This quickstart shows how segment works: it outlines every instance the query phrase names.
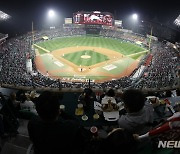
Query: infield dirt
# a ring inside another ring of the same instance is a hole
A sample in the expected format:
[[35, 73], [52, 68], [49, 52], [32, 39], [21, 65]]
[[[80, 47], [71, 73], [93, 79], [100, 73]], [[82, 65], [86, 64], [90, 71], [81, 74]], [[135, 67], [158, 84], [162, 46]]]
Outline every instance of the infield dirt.
[[[62, 78], [61, 76], [57, 77], [58, 76], [54, 77], [54, 73], [59, 71], [60, 72], [64, 71], [80, 75], [89, 76], [97, 75], [98, 74], [100, 76], [107, 76], [107, 78], [105, 79], [99, 80], [95, 80], [95, 82], [102, 82], [114, 79], [122, 78], [121, 77], [130, 75], [135, 68], [137, 67], [138, 63], [138, 61], [135, 61], [122, 72], [117, 75], [112, 74], [107, 72], [99, 71], [97, 73], [97, 69], [96, 68], [105, 66], [106, 65], [118, 60], [125, 58], [125, 56], [120, 53], [117, 52], [109, 49], [99, 47], [81, 46], [75, 46], [77, 47], [72, 47], [64, 48], [57, 50], [55, 50], [50, 53], [47, 53], [52, 55], [54, 59], [58, 60], [70, 67], [63, 69], [65, 70], [59, 69], [61, 70], [49, 70], [48, 73], [51, 78]], [[90, 68], [89, 70], [89, 66], [83, 66], [83, 71], [80, 71], [79, 66], [78, 66], [71, 62], [63, 58], [63, 55], [68, 53], [72, 53], [80, 51], [84, 51], [82, 50], [91, 50], [107, 56], [108, 56], [109, 59], [110, 60], [95, 64], [90, 66]], [[45, 75], [47, 72], [42, 59], [36, 50], [36, 57], [35, 61], [37, 69], [43, 74]]]

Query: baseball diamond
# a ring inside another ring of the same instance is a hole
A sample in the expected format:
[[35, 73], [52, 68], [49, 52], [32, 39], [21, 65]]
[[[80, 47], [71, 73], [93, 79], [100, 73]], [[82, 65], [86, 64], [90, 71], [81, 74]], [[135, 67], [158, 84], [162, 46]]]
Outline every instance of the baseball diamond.
[[86, 79], [90, 79], [96, 82], [101, 82], [119, 78], [130, 75], [134, 69], [138, 66], [139, 61], [142, 56], [148, 52], [147, 50], [133, 43], [120, 39], [102, 37], [84, 36], [73, 36], [71, 37], [66, 37], [58, 38], [37, 43], [33, 46], [36, 48], [36, 65], [38, 69], [41, 73], [45, 75], [48, 73], [49, 77], [54, 78], [60, 78], [66, 80], [76, 81], [76, 79], [82, 78], [82, 81]]

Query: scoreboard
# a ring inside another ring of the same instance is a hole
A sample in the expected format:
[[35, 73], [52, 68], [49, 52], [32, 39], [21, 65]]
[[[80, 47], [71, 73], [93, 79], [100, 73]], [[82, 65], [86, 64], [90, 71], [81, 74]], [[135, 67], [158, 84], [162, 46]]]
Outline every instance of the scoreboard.
[[115, 26], [120, 27], [122, 27], [122, 20], [115, 20]]
[[101, 25], [113, 26], [114, 24], [114, 18], [112, 14], [108, 12], [93, 11], [91, 12], [77, 12], [73, 14], [73, 23], [76, 24], [86, 24]]
[[72, 18], [65, 18], [65, 24], [72, 24]]

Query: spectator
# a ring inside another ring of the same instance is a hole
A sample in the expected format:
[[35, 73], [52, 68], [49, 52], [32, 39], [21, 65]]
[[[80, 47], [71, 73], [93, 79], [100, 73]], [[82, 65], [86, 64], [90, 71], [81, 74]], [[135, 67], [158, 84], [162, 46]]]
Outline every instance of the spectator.
[[[17, 130], [19, 126], [19, 123], [17, 118], [12, 109], [9, 105], [10, 102], [11, 103], [13, 102], [9, 101], [9, 103], [7, 102], [3, 94], [1, 92], [0, 94], [0, 101], [1, 107], [0, 111], [1, 119], [1, 121], [2, 119], [0, 128], [1, 130], [1, 134], [4, 134], [6, 132], [10, 134], [12, 136], [16, 135], [17, 133], [18, 135], [18, 131]], [[13, 108], [13, 104], [11, 104], [12, 106]]]
[[122, 96], [123, 92], [120, 90], [118, 90], [115, 97], [117, 102], [121, 102], [122, 100]]
[[18, 117], [19, 115], [18, 116], [18, 111], [20, 108], [20, 102], [16, 100], [16, 93], [14, 92], [13, 91], [10, 95], [9, 100], [8, 98], [7, 104], [14, 115], [14, 116]]
[[172, 93], [169, 89], [167, 92], [166, 90], [166, 97], [171, 97]]
[[84, 110], [86, 111], [90, 109], [91, 104], [93, 104], [95, 99], [96, 99], [95, 96], [94, 91], [93, 93], [92, 89], [89, 88], [85, 88], [82, 94], [79, 96], [78, 101], [78, 102], [83, 104]]
[[130, 154], [131, 153], [135, 153], [136, 151], [137, 143], [134, 138], [132, 134], [127, 131], [123, 129], [118, 128], [113, 130], [108, 134], [107, 138], [103, 139], [102, 140], [99, 145], [96, 152], [98, 154], [108, 154], [112, 153], [113, 154], [119, 152], [117, 151], [124, 153]]
[[100, 96], [100, 103], [102, 100], [102, 98], [104, 98], [106, 94], [106, 93], [105, 89], [102, 94]]
[[115, 93], [113, 89], [109, 89], [106, 94], [102, 99], [101, 104], [104, 105], [104, 104], [108, 104], [109, 99], [110, 100], [112, 104], [113, 103], [116, 104], [116, 101], [114, 97], [115, 97]]
[[[144, 153], [153, 154], [170, 153], [168, 154], [173, 153], [173, 151], [175, 150], [166, 148], [164, 149], [158, 149], [154, 147], [154, 143], [152, 142], [148, 142], [148, 144], [144, 144], [144, 142], [147, 139], [140, 139], [138, 135], [139, 134], [133, 134], [126, 130], [124, 129], [119, 128], [112, 130], [105, 139], [102, 139], [97, 142], [97, 148], [95, 152], [95, 154], [108, 154], [112, 153], [113, 154], [118, 152], [119, 150], [119, 153], [134, 154], [146, 154]], [[144, 145], [142, 146], [143, 143]]]
[[106, 95], [110, 97], [114, 97], [115, 95], [115, 93], [113, 89], [109, 89]]
[[27, 97], [27, 98], [24, 102], [20, 103], [20, 106], [21, 110], [27, 110], [32, 113], [37, 114], [37, 112], [35, 108], [35, 104], [31, 101], [29, 97]]
[[8, 137], [10, 135], [6, 133], [5, 132], [3, 120], [3, 115], [0, 114], [0, 136], [2, 139]]
[[177, 96], [180, 96], [180, 89], [177, 89], [176, 92]]
[[31, 141], [33, 142], [35, 154], [53, 154], [62, 153], [60, 154], [66, 153], [70, 154], [71, 153], [80, 153], [81, 148], [83, 147], [83, 143], [84, 141], [80, 132], [80, 128], [78, 123], [76, 123], [76, 121], [65, 120], [61, 118], [59, 110], [59, 97], [57, 93], [49, 92], [45, 91], [37, 98], [36, 103], [36, 109], [39, 116], [37, 116], [30, 120], [28, 124], [28, 130]]
[[115, 93], [113, 89], [109, 89], [105, 96], [103, 97], [101, 102], [102, 106], [102, 110], [105, 112], [111, 112], [115, 110], [117, 111], [119, 108], [117, 105], [117, 103], [115, 99]]
[[23, 90], [18, 90], [16, 94], [16, 100], [22, 102], [24, 102], [26, 99], [25, 91]]
[[146, 101], [145, 103], [145, 97], [143, 93], [141, 91], [133, 89], [129, 89], [124, 92], [122, 98], [124, 102], [125, 108], [127, 112], [126, 114], [121, 116], [118, 121], [119, 127], [127, 130], [132, 133], [140, 134], [140, 135], [145, 133], [151, 129], [151, 125], [153, 122], [153, 107]]

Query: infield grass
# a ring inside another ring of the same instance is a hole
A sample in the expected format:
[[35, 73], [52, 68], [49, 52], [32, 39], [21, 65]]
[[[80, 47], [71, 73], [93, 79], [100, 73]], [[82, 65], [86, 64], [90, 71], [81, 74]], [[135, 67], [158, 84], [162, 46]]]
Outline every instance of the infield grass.
[[[109, 60], [109, 58], [105, 55], [101, 54], [91, 50], [82, 50], [84, 51], [80, 51], [72, 53], [64, 54], [66, 55], [62, 56], [63, 58], [77, 65], [78, 66], [89, 66], [105, 61]], [[89, 58], [85, 59], [87, 58], [82, 58], [82, 56], [89, 56]]]

